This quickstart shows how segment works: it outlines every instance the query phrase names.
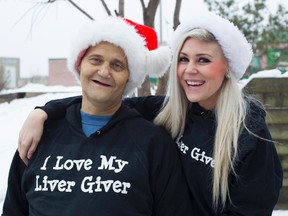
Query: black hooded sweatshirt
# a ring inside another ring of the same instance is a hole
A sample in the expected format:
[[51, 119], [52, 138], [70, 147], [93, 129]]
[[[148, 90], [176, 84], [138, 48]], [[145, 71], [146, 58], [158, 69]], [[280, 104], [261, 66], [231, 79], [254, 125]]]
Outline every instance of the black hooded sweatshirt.
[[105, 126], [87, 138], [83, 132], [81, 127], [80, 104], [73, 104], [67, 109], [66, 116], [53, 121], [46, 121], [43, 136], [38, 147], [27, 167], [23, 164], [16, 151], [9, 173], [8, 187], [3, 209], [3, 215], [25, 215], [38, 216], [51, 215], [87, 216], [91, 215], [112, 216], [152, 216], [191, 216], [191, 200], [175, 144], [165, 130], [144, 119], [134, 110], [122, 105]]
[[[254, 216], [270, 216], [278, 200], [280, 190], [282, 186], [283, 172], [280, 161], [270, 134], [265, 121], [265, 113], [260, 104], [253, 101], [249, 101], [250, 106], [246, 120], [246, 124], [250, 130], [254, 135], [243, 129], [240, 134], [239, 139], [238, 159], [235, 164], [236, 172], [236, 176], [231, 173], [229, 176], [229, 188], [231, 203], [229, 199], [224, 207], [219, 206], [216, 211], [212, 206], [212, 185], [213, 181], [212, 176], [214, 164], [217, 163], [213, 158], [213, 154], [216, 120], [214, 112], [204, 110], [196, 103], [190, 104], [186, 121], [185, 131], [182, 138], [177, 141], [178, 149], [188, 186], [192, 196], [192, 200], [191, 205], [193, 209], [193, 215], [202, 216], [210, 216], [217, 215], [226, 216], [231, 215]], [[124, 100], [125, 104], [136, 109], [147, 120], [152, 121], [160, 110], [163, 102], [164, 97], [160, 96], [147, 96], [149, 97], [128, 98]], [[67, 107], [75, 103], [81, 103], [81, 97], [73, 97], [64, 99], [51, 101], [45, 107], [39, 107], [46, 111], [50, 119], [56, 119], [65, 114]]]

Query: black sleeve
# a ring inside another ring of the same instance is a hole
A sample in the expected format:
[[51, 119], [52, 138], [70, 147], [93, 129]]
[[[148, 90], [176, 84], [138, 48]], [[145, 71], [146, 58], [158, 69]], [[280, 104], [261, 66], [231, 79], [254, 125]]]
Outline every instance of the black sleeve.
[[70, 97], [62, 99], [52, 100], [46, 103], [45, 106], [38, 106], [35, 108], [39, 108], [43, 110], [47, 113], [48, 117], [49, 120], [58, 119], [61, 117], [65, 116], [67, 107], [68, 107], [73, 104], [77, 104], [82, 102], [82, 96], [73, 96], [75, 97]]
[[161, 108], [165, 97], [163, 96], [147, 96], [145, 97], [141, 97], [125, 98], [123, 102], [128, 106], [137, 110], [146, 120], [153, 121], [154, 119], [157, 115]]
[[250, 123], [249, 125], [252, 132], [258, 136], [251, 135], [247, 131], [243, 133], [240, 141], [242, 146], [239, 155], [239, 164], [237, 170], [237, 178], [234, 179], [234, 182], [230, 188], [231, 199], [233, 204], [229, 204], [223, 214], [224, 215], [243, 215], [247, 216], [252, 215], [270, 216], [278, 200], [281, 187], [282, 187], [283, 173], [280, 160], [265, 121], [265, 114], [260, 110], [253, 109], [251, 114]]
[[188, 216], [192, 215], [191, 211], [192, 206], [191, 201], [192, 203], [191, 195], [186, 182], [183, 171], [179, 156], [177, 150], [176, 144], [172, 140], [170, 136], [166, 133], [158, 133], [157, 137], [155, 137], [155, 147], [150, 152], [151, 161], [153, 161], [151, 171], [151, 179], [153, 191], [155, 195], [154, 200], [154, 209], [153, 216]]
[[[145, 118], [150, 121], [154, 121], [153, 120], [156, 116], [161, 108], [164, 98], [164, 96], [146, 96], [148, 97], [143, 97], [125, 98], [123, 103], [130, 107], [135, 109]], [[50, 120], [57, 119], [64, 116], [66, 112], [67, 107], [68, 107], [73, 104], [77, 104], [82, 102], [82, 96], [73, 96], [75, 97], [71, 97], [62, 99], [52, 100], [47, 103], [43, 106], [38, 106], [35, 108], [39, 108], [43, 110], [47, 113], [49, 121]]]
[[18, 151], [17, 150], [13, 158], [10, 169], [8, 179], [8, 183], [6, 195], [3, 206], [3, 211], [2, 216], [28, 216], [29, 214], [29, 208], [27, 200], [21, 186], [22, 178], [23, 173], [26, 167], [22, 160], [20, 159]]

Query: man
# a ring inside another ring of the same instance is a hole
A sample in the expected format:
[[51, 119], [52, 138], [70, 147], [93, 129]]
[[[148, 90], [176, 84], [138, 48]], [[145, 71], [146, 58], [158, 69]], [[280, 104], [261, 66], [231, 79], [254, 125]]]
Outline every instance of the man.
[[82, 103], [69, 106], [65, 117], [47, 122], [38, 148], [26, 167], [16, 152], [11, 165], [8, 182], [8, 187], [3, 209], [3, 215], [73, 215], [112, 215], [119, 216], [138, 215], [189, 216], [191, 203], [175, 145], [168, 134], [161, 128], [145, 120], [135, 111], [122, 104], [122, 97], [129, 94], [142, 83], [146, 75], [161, 75], [169, 67], [170, 53], [166, 48], [157, 48], [157, 37], [153, 29], [121, 18], [108, 18], [103, 21], [94, 21], [83, 27], [72, 42], [71, 55], [68, 59], [68, 68], [80, 78], [82, 89]]

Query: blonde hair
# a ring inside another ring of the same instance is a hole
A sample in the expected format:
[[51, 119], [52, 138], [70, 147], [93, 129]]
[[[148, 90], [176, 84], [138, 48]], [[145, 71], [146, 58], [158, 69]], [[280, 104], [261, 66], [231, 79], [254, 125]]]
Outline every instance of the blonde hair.
[[[230, 77], [224, 80], [214, 109], [217, 122], [216, 134], [215, 135], [213, 156], [216, 162], [213, 172], [213, 187], [212, 191], [213, 201], [213, 205], [215, 209], [218, 207], [221, 202], [223, 208], [228, 197], [230, 201], [228, 179], [229, 175], [231, 172], [236, 175], [234, 168], [234, 163], [237, 158], [238, 140], [242, 127], [246, 127], [244, 122], [247, 110], [247, 104], [241, 90], [237, 84], [237, 80], [232, 71], [228, 71]], [[194, 29], [182, 36], [174, 53], [169, 75], [167, 93], [161, 110], [154, 121], [155, 124], [162, 125], [168, 131], [169, 131], [174, 139], [181, 137], [184, 131], [189, 102], [182, 87], [179, 83], [177, 76], [178, 55], [185, 41], [189, 38], [195, 38], [209, 42], [217, 43], [217, 41], [211, 33], [204, 29]]]

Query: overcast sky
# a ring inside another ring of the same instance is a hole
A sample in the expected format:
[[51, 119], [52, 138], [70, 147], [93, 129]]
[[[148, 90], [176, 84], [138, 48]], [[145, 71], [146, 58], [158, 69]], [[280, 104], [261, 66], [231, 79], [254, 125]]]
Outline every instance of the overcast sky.
[[[21, 59], [21, 77], [29, 77], [32, 75], [48, 75], [48, 58], [66, 58], [69, 47], [69, 43], [71, 36], [87, 18], [68, 2], [64, 0], [59, 0], [51, 4], [42, 4], [48, 0], [0, 0], [0, 57], [16, 57]], [[172, 29], [172, 22], [175, 0], [162, 0], [162, 31], [160, 31], [159, 24], [159, 9], [157, 17], [156, 27], [159, 37], [161, 32], [163, 40], [169, 40]], [[95, 19], [102, 18], [107, 16], [105, 11], [100, 1], [94, 0], [74, 0], [82, 9], [86, 11]], [[141, 6], [138, 0], [125, 0], [125, 17], [141, 23], [143, 22]], [[202, 0], [182, 0], [180, 19], [190, 12], [194, 9], [201, 10], [206, 10], [206, 6]], [[106, 0], [110, 9], [117, 8], [118, 0]], [[287, 0], [268, 0], [272, 8], [278, 2], [287, 4]]]

